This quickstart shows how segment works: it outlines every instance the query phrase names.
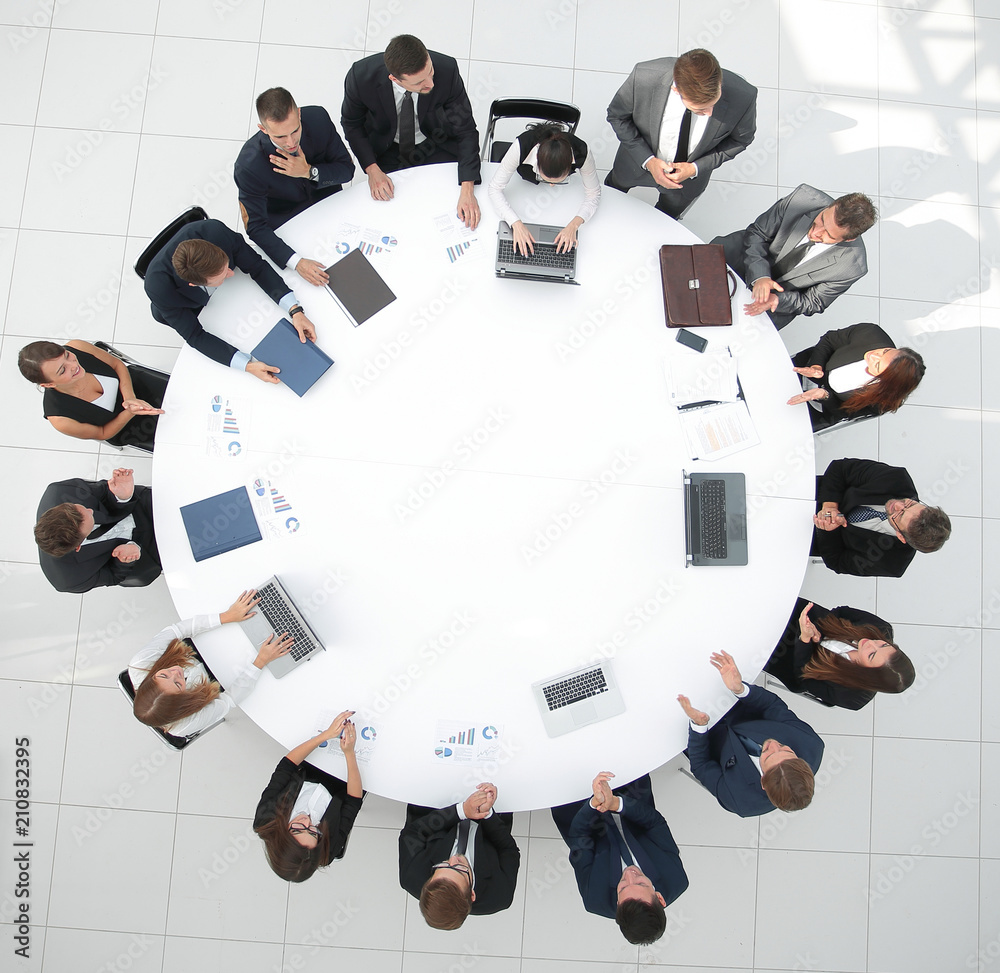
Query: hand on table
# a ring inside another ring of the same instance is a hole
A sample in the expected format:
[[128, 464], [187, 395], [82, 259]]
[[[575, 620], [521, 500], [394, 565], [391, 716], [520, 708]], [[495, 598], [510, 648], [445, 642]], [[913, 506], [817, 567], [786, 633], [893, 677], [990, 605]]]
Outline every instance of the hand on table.
[[756, 316], [766, 312], [773, 312], [777, 310], [778, 302], [778, 295], [772, 294], [769, 298], [762, 302], [755, 301], [744, 305], [744, 312], [749, 316]]
[[342, 751], [346, 754], [354, 752], [356, 743], [357, 735], [356, 727], [352, 722], [348, 721], [344, 726], [342, 733], [340, 735], [340, 746]]
[[303, 257], [296, 263], [296, 271], [301, 277], [313, 285], [320, 286], [324, 285], [328, 282], [329, 278], [325, 271], [324, 265], [317, 261]]
[[355, 710], [345, 710], [335, 717], [328, 728], [323, 735], [329, 740], [340, 737], [345, 728], [350, 722], [350, 717], [354, 715]]
[[823, 388], [813, 388], [793, 396], [787, 402], [788, 405], [796, 405], [815, 400], [823, 400], [828, 397], [828, 393]]
[[465, 224], [468, 228], [475, 229], [479, 226], [481, 215], [480, 208], [475, 196], [472, 182], [463, 182], [457, 206], [457, 215]]
[[134, 414], [151, 415], [163, 414], [164, 410], [154, 407], [149, 403], [144, 400], [134, 399], [124, 399], [122, 403], [123, 409]]
[[394, 186], [392, 181], [374, 162], [366, 171], [368, 178], [370, 192], [373, 199], [384, 201], [394, 198]]

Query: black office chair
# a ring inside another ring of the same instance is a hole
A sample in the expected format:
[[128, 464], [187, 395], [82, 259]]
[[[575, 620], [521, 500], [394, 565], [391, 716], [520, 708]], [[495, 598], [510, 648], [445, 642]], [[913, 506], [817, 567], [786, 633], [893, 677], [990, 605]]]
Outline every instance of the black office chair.
[[510, 118], [529, 119], [539, 121], [549, 121], [562, 125], [570, 134], [574, 134], [578, 125], [581, 113], [578, 107], [568, 103], [532, 98], [503, 98], [494, 100], [491, 106], [482, 151], [483, 161], [500, 162], [510, 147], [511, 141], [495, 141], [495, 130], [497, 121]]
[[[157, 727], [149, 727], [168, 747], [176, 751], [181, 751], [201, 736], [213, 729], [225, 721], [223, 717], [201, 730], [186, 736], [177, 736]], [[117, 684], [130, 703], [130, 707], [134, 705], [136, 691], [127, 667], [117, 676]], [[202, 658], [189, 638], [188, 642], [192, 647], [194, 653], [205, 668], [210, 679], [215, 679], [214, 675]]]
[[178, 216], [159, 233], [143, 251], [134, 264], [134, 270], [140, 279], [144, 279], [150, 263], [163, 248], [166, 243], [184, 226], [190, 223], [208, 219], [208, 213], [199, 206], [193, 206]]
[[[94, 346], [118, 358], [126, 364], [133, 379], [133, 383], [138, 398], [162, 402], [170, 376], [169, 373], [144, 365], [105, 341], [94, 341]], [[127, 445], [147, 453], [153, 453], [153, 441], [134, 441], [129, 433], [129, 428], [143, 417], [135, 417], [121, 432], [103, 442], [121, 451]]]

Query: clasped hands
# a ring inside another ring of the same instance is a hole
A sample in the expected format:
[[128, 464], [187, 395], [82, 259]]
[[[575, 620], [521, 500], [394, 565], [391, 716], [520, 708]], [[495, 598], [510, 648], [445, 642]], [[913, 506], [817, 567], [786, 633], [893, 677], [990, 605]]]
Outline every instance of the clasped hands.
[[601, 813], [618, 811], [621, 807], [621, 798], [614, 794], [608, 781], [616, 776], [611, 772], [603, 771], [596, 776], [592, 783], [593, 796], [590, 802], [590, 806]]
[[[741, 674], [732, 656], [724, 651], [712, 653], [709, 661], [719, 672], [726, 687], [735, 695], [739, 695], [743, 689], [743, 682]], [[694, 708], [689, 699], [684, 695], [678, 695], [677, 700], [685, 714], [692, 723], [701, 726], [707, 725], [709, 718], [708, 714]]]
[[497, 790], [495, 784], [484, 782], [478, 785], [476, 790], [463, 802], [463, 812], [468, 820], [480, 820], [486, 817], [492, 809], [497, 796]]
[[685, 162], [670, 162], [657, 158], [655, 158], [649, 162], [647, 169], [657, 184], [666, 189], [681, 189], [683, 182], [695, 176], [696, 170], [693, 164]]
[[836, 529], [847, 525], [847, 520], [840, 511], [837, 502], [824, 502], [820, 511], [814, 515], [814, 524], [818, 529], [826, 531], [832, 531]]

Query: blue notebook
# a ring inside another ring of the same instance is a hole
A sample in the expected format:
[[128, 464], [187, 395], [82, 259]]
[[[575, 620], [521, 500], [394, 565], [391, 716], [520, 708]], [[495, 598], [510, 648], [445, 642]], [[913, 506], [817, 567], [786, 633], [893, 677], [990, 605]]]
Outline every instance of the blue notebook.
[[301, 398], [329, 368], [334, 362], [316, 343], [309, 341], [303, 344], [291, 322], [282, 317], [254, 349], [252, 353], [254, 358], [280, 369], [278, 378]]
[[196, 562], [242, 547], [262, 539], [246, 487], [242, 486], [221, 494], [183, 506], [180, 510], [193, 555]]

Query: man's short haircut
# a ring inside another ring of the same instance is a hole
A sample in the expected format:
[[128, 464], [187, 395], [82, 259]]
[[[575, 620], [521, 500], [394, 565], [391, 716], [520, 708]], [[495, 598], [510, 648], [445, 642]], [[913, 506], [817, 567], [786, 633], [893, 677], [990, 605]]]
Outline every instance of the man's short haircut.
[[722, 69], [714, 55], [705, 49], [697, 48], [680, 55], [676, 60], [673, 71], [673, 83], [685, 100], [697, 106], [702, 106], [715, 101], [721, 93], [722, 81]]
[[862, 193], [851, 193], [837, 199], [834, 204], [834, 218], [839, 227], [847, 231], [849, 239], [855, 239], [872, 227], [878, 219], [878, 211], [870, 199]]
[[666, 928], [665, 908], [655, 896], [651, 902], [638, 899], [629, 899], [619, 904], [616, 913], [616, 921], [627, 941], [636, 945], [648, 945], [660, 939]]
[[201, 239], [184, 240], [177, 246], [172, 257], [172, 264], [177, 274], [185, 281], [199, 285], [205, 285], [210, 277], [215, 276], [228, 266], [228, 258], [225, 252], [216, 245]]
[[390, 41], [383, 55], [384, 61], [389, 74], [398, 79], [420, 73], [426, 65], [429, 57], [428, 51], [422, 42], [413, 35], [403, 34], [395, 37]]
[[282, 122], [298, 107], [289, 92], [284, 87], [275, 87], [267, 90], [259, 95], [256, 101], [256, 110], [260, 122], [265, 125], [269, 122]]
[[432, 875], [423, 885], [419, 899], [420, 910], [427, 924], [434, 928], [445, 930], [454, 930], [462, 926], [471, 909], [471, 893], [455, 883]]
[[913, 518], [913, 521], [906, 532], [902, 532], [908, 545], [923, 553], [930, 553], [939, 550], [949, 538], [952, 530], [950, 518], [941, 508], [928, 506], [918, 517]]
[[810, 804], [814, 793], [815, 781], [812, 769], [805, 760], [796, 757], [784, 760], [766, 772], [762, 778], [762, 785], [768, 797], [776, 807], [787, 812], [801, 810]]
[[81, 545], [83, 538], [82, 532], [83, 516], [75, 505], [67, 502], [48, 509], [42, 514], [34, 528], [34, 534], [37, 546], [45, 553], [55, 557], [61, 557], [71, 552]]

